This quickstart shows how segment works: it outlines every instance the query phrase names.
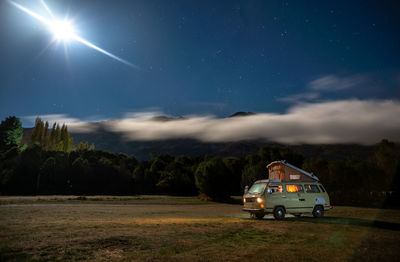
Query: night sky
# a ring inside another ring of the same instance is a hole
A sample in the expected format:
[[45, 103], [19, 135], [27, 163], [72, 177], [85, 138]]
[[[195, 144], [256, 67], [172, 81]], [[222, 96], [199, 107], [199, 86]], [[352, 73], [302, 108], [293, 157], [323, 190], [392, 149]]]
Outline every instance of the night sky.
[[[226, 117], [238, 111], [249, 111], [259, 113], [283, 113], [296, 105], [350, 100], [367, 101], [399, 100], [400, 96], [400, 11], [398, 1], [190, 1], [149, 0], [108, 1], [62, 1], [46, 0], [47, 4], [56, 17], [72, 19], [77, 34], [101, 48], [133, 64], [129, 66], [76, 41], [52, 43], [53, 35], [44, 24], [15, 7], [8, 1], [0, 2], [0, 119], [14, 114], [22, 119], [24, 126], [33, 126], [28, 117], [59, 114], [84, 121], [121, 118], [128, 112], [158, 111], [170, 116], [207, 115]], [[14, 0], [19, 4], [45, 17], [50, 17], [39, 0]]]

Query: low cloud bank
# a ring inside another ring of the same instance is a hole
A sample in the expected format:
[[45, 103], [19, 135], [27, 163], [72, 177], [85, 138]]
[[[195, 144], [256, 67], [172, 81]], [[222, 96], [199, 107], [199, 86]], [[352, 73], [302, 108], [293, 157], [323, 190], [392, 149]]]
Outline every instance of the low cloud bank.
[[375, 143], [385, 138], [395, 141], [400, 141], [400, 103], [396, 101], [371, 101], [348, 100], [310, 104], [303, 104], [295, 106], [283, 114], [269, 114], [265, 113], [242, 117], [219, 119], [211, 117], [194, 117], [187, 119], [164, 121], [158, 121], [140, 118], [127, 118], [120, 120], [106, 122], [105, 127], [111, 131], [122, 132], [128, 140], [152, 140], [186, 138], [192, 138], [207, 142], [223, 142], [253, 139], [265, 139], [276, 142], [289, 144], [306, 143], [312, 144], [327, 143], [357, 143], [368, 144]]
[[379, 142], [383, 137], [393, 141], [400, 141], [400, 102], [389, 100], [370, 100], [366, 101], [356, 100], [344, 100], [327, 102], [298, 104], [290, 108], [287, 112], [282, 114], [272, 113], [261, 113], [253, 115], [220, 119], [210, 116], [194, 116], [187, 118], [170, 119], [166, 118], [154, 118], [158, 113], [143, 113], [129, 114], [121, 119], [94, 123], [72, 122], [67, 125], [72, 132], [91, 132], [101, 128], [113, 132], [120, 132], [128, 141], [143, 141], [188, 138], [195, 139], [206, 142], [224, 142], [257, 139], [262, 139], [287, 144], [296, 144], [305, 143], [309, 144], [350, 143], [373, 144]]

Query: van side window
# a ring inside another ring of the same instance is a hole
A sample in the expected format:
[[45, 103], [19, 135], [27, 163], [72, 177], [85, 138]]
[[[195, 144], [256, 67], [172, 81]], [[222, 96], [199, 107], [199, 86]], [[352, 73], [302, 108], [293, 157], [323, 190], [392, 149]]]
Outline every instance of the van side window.
[[309, 193], [320, 193], [320, 190], [317, 185], [313, 185], [307, 184], [305, 186], [304, 184], [306, 192]]
[[270, 184], [268, 187], [268, 191], [269, 189], [271, 193], [282, 193], [282, 185], [278, 185], [274, 184], [275, 185]]
[[286, 191], [290, 193], [295, 192], [299, 192], [303, 193], [304, 191], [302, 186], [300, 185], [295, 185], [291, 184], [293, 185], [288, 184], [287, 186], [286, 184]]
[[325, 193], [326, 192], [323, 186], [321, 185], [319, 186], [323, 193], [324, 192]]

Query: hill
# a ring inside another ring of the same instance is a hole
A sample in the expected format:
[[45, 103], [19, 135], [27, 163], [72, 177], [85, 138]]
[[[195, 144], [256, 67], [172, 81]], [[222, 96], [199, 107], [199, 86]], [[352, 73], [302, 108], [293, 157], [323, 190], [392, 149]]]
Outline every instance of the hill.
[[[95, 145], [96, 150], [102, 150], [117, 153], [124, 153], [130, 155], [134, 155], [139, 161], [148, 160], [153, 152], [170, 154], [174, 156], [185, 155], [192, 157], [202, 155], [232, 156], [243, 157], [251, 153], [255, 153], [262, 147], [268, 145], [273, 145], [287, 147], [301, 154], [305, 157], [323, 158], [331, 160], [344, 160], [352, 156], [356, 156], [360, 158], [366, 158], [372, 155], [378, 146], [369, 146], [354, 144], [309, 145], [285, 145], [259, 140], [252, 140], [236, 142], [214, 143], [207, 143], [192, 139], [176, 139], [149, 141], [127, 141], [122, 134], [99, 129], [93, 132], [87, 133], [70, 132], [75, 142], [75, 145], [82, 141]], [[25, 144], [29, 139], [32, 128], [24, 128], [24, 138]]]

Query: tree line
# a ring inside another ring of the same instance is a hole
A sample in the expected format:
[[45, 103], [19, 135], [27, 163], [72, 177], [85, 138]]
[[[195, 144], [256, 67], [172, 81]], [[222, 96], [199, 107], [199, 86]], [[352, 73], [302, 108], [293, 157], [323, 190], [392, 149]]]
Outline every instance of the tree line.
[[46, 150], [55, 151], [68, 152], [77, 149], [77, 150], [86, 149], [94, 150], [94, 146], [93, 144], [89, 147], [87, 142], [80, 142], [75, 149], [73, 138], [71, 138], [68, 129], [67, 125], [63, 124], [60, 128], [60, 125], [54, 122], [50, 130], [48, 121], [44, 122], [39, 117], [35, 119], [35, 124], [30, 138], [29, 145], [33, 145], [35, 144], [40, 146]]
[[267, 163], [283, 159], [292, 164], [317, 175], [328, 191], [333, 204], [341, 204], [378, 206], [384, 204], [398, 205], [398, 193], [400, 189], [400, 149], [392, 142], [383, 139], [372, 156], [361, 159], [354, 155], [346, 160], [329, 160], [321, 158], [306, 158], [284, 146], [268, 146], [260, 148], [258, 152], [242, 157], [220, 157], [208, 155], [193, 157], [152, 153], [150, 160], [140, 162], [134, 157], [125, 154], [94, 150], [94, 146], [81, 142], [75, 147], [66, 126], [54, 124], [50, 130], [48, 123], [37, 119], [28, 145], [21, 145], [22, 126], [17, 118], [9, 117], [0, 124], [0, 194], [25, 194], [29, 195], [40, 194], [113, 194], [120, 195], [143, 194], [200, 195], [213, 199], [225, 200], [234, 195], [242, 195], [244, 187], [259, 179], [268, 179]]

